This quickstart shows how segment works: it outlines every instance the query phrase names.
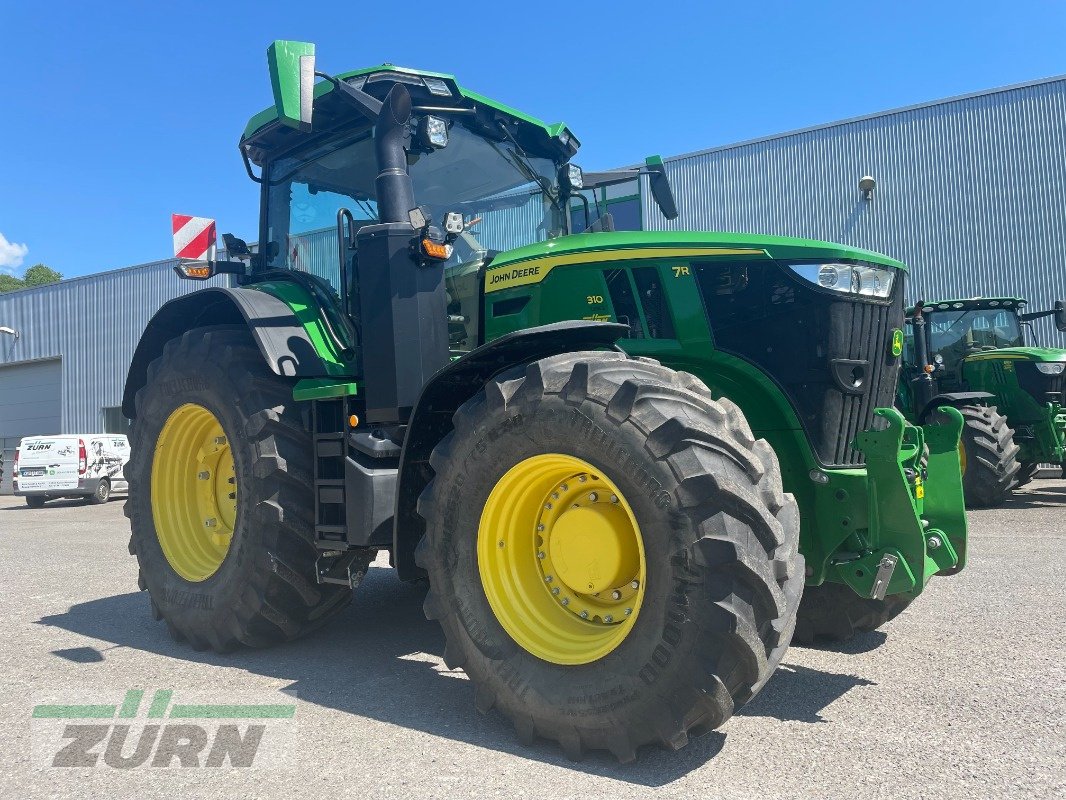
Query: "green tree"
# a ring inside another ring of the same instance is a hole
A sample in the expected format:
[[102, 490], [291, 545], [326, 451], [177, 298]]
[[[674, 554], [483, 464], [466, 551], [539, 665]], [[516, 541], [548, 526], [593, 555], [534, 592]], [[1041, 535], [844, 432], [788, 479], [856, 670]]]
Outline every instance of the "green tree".
[[24, 281], [12, 275], [0, 273], [0, 293], [4, 293], [14, 291], [25, 287]]
[[58, 272], [44, 264], [38, 263], [28, 268], [24, 274], [23, 279], [23, 284], [28, 287], [45, 285], [61, 281], [63, 276]]

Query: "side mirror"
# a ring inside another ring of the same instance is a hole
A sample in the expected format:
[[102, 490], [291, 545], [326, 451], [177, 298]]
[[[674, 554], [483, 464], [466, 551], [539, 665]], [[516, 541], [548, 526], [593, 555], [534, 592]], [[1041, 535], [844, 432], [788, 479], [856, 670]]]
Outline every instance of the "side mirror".
[[661, 156], [649, 156], [646, 160], [646, 166], [653, 198], [663, 214], [669, 220], [676, 219], [679, 214]]
[[315, 80], [315, 45], [311, 43], [277, 40], [266, 50], [275, 105], [280, 120], [283, 124], [304, 132], [311, 131]]
[[1054, 310], [1054, 316], [1057, 329], [1061, 332], [1066, 333], [1066, 301], [1055, 301]]

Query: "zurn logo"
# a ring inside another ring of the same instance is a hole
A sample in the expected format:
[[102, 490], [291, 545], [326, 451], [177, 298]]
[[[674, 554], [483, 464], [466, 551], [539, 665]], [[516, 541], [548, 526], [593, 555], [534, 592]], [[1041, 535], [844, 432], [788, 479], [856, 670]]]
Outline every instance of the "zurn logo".
[[92, 692], [92, 697], [40, 697], [32, 712], [34, 764], [38, 768], [63, 768], [158, 769], [179, 768], [230, 769], [277, 768], [285, 766], [295, 743], [295, 695], [283, 692], [266, 697], [207, 696], [164, 689], [150, 693], [140, 689]]

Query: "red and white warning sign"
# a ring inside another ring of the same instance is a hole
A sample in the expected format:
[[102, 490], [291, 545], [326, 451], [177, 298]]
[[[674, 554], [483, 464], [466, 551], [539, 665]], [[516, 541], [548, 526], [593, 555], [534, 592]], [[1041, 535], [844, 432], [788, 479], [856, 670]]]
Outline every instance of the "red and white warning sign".
[[206, 218], [177, 214], [172, 214], [172, 227], [175, 257], [180, 258], [204, 261], [215, 260], [216, 232], [215, 220]]

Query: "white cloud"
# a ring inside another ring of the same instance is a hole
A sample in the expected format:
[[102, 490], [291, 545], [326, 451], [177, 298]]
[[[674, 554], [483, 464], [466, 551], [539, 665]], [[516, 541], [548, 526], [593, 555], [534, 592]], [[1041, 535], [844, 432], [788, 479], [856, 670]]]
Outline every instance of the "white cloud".
[[26, 255], [29, 249], [27, 245], [11, 242], [0, 232], [0, 272], [5, 272], [13, 275], [15, 269], [21, 266]]

